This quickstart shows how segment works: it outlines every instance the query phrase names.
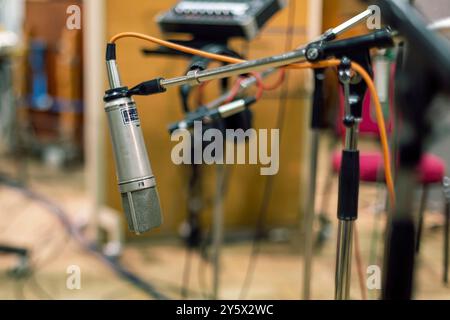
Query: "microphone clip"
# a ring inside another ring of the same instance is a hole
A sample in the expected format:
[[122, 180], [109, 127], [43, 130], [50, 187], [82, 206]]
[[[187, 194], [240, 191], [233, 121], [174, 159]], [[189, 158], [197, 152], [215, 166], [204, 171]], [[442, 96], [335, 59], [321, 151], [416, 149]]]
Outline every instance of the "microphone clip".
[[139, 84], [130, 89], [125, 86], [110, 89], [105, 92], [104, 101], [106, 102], [121, 98], [130, 97], [135, 95], [146, 96], [159, 93], [165, 92], [167, 90], [159, 84], [163, 78], [159, 78], [147, 81], [146, 81]]
[[167, 90], [161, 84], [161, 80], [164, 78], [158, 78], [143, 82], [139, 84], [128, 90], [128, 95], [129, 97], [135, 95], [147, 96], [150, 95], [164, 92]]

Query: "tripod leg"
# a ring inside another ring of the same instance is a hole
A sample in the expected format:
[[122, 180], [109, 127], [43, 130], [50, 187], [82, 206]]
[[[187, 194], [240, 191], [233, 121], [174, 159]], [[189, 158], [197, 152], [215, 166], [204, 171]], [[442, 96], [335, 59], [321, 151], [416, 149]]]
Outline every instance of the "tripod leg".
[[333, 189], [333, 185], [335, 176], [332, 168], [330, 168], [325, 183], [325, 185], [322, 192], [321, 192], [323, 199], [322, 198], [321, 208], [319, 212], [319, 216], [320, 228], [315, 240], [315, 244], [316, 250], [320, 250], [323, 246], [327, 240], [329, 240], [332, 227], [331, 224], [331, 220], [329, 216], [329, 205], [330, 197], [326, 196], [331, 193]]
[[[316, 250], [320, 250], [323, 246], [327, 240], [331, 239], [332, 226], [331, 219], [329, 213], [329, 205], [330, 199], [327, 195], [331, 194], [334, 184], [335, 173], [331, 161], [327, 170], [328, 171], [324, 185], [323, 189], [321, 192], [322, 197], [322, 201], [320, 205], [319, 215], [320, 228], [314, 244]], [[328, 146], [328, 151], [333, 152], [340, 139], [333, 137], [330, 142]]]
[[213, 245], [214, 249], [213, 264], [213, 299], [218, 301], [219, 297], [220, 278], [221, 266], [221, 252], [223, 244], [223, 189], [223, 185], [225, 170], [224, 166], [219, 164], [216, 171], [216, 193], [214, 202], [213, 217]]
[[304, 258], [303, 291], [303, 300], [310, 300], [310, 289], [313, 252], [313, 229], [315, 214], [315, 204], [316, 182], [317, 164], [319, 144], [319, 134], [317, 130], [314, 130], [311, 135], [311, 151], [309, 185], [309, 191], [306, 210], [304, 220]]

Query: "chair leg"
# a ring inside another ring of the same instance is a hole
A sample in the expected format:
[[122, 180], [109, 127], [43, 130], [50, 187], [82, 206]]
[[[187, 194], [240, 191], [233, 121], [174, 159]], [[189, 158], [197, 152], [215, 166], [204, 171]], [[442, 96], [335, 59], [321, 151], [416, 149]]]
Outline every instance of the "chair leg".
[[421, 239], [423, 227], [424, 215], [425, 212], [428, 195], [428, 188], [427, 186], [423, 186], [423, 188], [420, 205], [419, 209], [418, 222], [417, 234], [416, 243], [416, 252], [417, 254], [420, 250]]
[[445, 214], [444, 235], [444, 248], [443, 275], [443, 282], [448, 285], [448, 277], [449, 257], [449, 253], [450, 245], [449, 247], [450, 233], [450, 202], [446, 200], [445, 206], [445, 210], [444, 214]]

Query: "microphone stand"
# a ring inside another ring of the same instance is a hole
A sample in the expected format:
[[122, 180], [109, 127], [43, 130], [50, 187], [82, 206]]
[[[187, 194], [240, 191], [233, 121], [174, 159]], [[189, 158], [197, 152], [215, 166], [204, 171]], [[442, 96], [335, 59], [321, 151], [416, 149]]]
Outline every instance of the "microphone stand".
[[[16, 36], [12, 33], [6, 32], [5, 37], [7, 41], [0, 47], [0, 80], [5, 86], [0, 86], [0, 98], [4, 94], [9, 95], [8, 91], [13, 87], [12, 78], [12, 62], [10, 58], [10, 52], [15, 46]], [[19, 259], [19, 264], [12, 270], [17, 276], [21, 276], [29, 270], [29, 250], [21, 247], [15, 247], [4, 244], [0, 244], [0, 255], [4, 254], [7, 255], [16, 255]], [[17, 162], [19, 166], [23, 166], [26, 161], [22, 158], [21, 145], [14, 150], [14, 153], [20, 157]], [[17, 141], [11, 141], [12, 139], [8, 130], [5, 134], [8, 148], [12, 148], [12, 142], [22, 142], [22, 138]], [[4, 183], [10, 180], [6, 174], [0, 173], [0, 183]], [[24, 181], [23, 173], [27, 173], [23, 170], [19, 172], [19, 180], [21, 185]], [[15, 111], [16, 106], [11, 104], [10, 108]], [[6, 99], [6, 101], [10, 100], [12, 102], [14, 98], [10, 96], [10, 99]], [[2, 115], [6, 118], [8, 116]]]
[[373, 47], [393, 46], [391, 33], [387, 30], [382, 30], [371, 34], [350, 39], [333, 42], [321, 42], [310, 44], [305, 52], [309, 60], [323, 59], [332, 55], [342, 60], [338, 70], [338, 77], [344, 88], [345, 100], [345, 115], [343, 122], [346, 128], [345, 141], [345, 146], [342, 152], [341, 167], [339, 180], [338, 203], [338, 217], [339, 223], [336, 262], [335, 289], [335, 298], [340, 301], [349, 299], [353, 232], [353, 225], [358, 216], [359, 172], [358, 129], [362, 116], [363, 99], [367, 90], [367, 85], [361, 78], [353, 76], [351, 69], [351, 59], [360, 64], [372, 76], [369, 49]]
[[[351, 259], [353, 222], [357, 217], [359, 178], [359, 153], [357, 149], [358, 125], [362, 116], [362, 102], [368, 86], [360, 78], [352, 79], [349, 57], [357, 62], [372, 75], [369, 48], [375, 47], [388, 47], [393, 45], [392, 36], [389, 31], [385, 29], [368, 35], [332, 42], [328, 42], [326, 38], [309, 45], [306, 50], [307, 59], [313, 62], [319, 59], [323, 59], [332, 56], [342, 59], [343, 64], [339, 68], [339, 79], [344, 86], [346, 107], [346, 115], [344, 122], [346, 128], [346, 143], [342, 158], [339, 191], [339, 205], [338, 212], [339, 224], [338, 247], [336, 267], [336, 299], [348, 299]], [[305, 299], [309, 300], [313, 250], [313, 231], [317, 162], [317, 156], [319, 144], [319, 129], [324, 125], [320, 123], [320, 118], [323, 95], [322, 89], [323, 83], [323, 70], [318, 69], [315, 73], [315, 88], [313, 104], [312, 124], [310, 175], [310, 185], [305, 216], [304, 230], [305, 234], [304, 245], [304, 271], [303, 294]]]
[[357, 219], [358, 215], [358, 207], [360, 172], [359, 152], [358, 147], [359, 127], [362, 117], [363, 100], [367, 90], [367, 85], [360, 78], [356, 78], [352, 75], [350, 58], [358, 63], [372, 75], [369, 48], [362, 48], [357, 51], [353, 50], [347, 54], [343, 53], [336, 55], [341, 58], [341, 64], [338, 68], [338, 76], [344, 90], [345, 114], [343, 121], [345, 128], [345, 144], [342, 153], [340, 173], [339, 178], [338, 201], [338, 208], [337, 212], [338, 220], [338, 229], [335, 284], [335, 300], [348, 300], [350, 292], [351, 269], [354, 223]]
[[[191, 71], [187, 75], [170, 79], [158, 79], [159, 86], [163, 92], [171, 87], [175, 87], [187, 84], [192, 85], [198, 85], [207, 81], [224, 78], [234, 75], [248, 73], [252, 71], [265, 70], [271, 72], [275, 68], [284, 66], [292, 63], [305, 61], [308, 51], [308, 58], [313, 60], [319, 56], [319, 50], [311, 46], [307, 46], [281, 55], [235, 64], [228, 65], [210, 70]], [[312, 148], [311, 173], [310, 180], [313, 187], [309, 199], [308, 208], [305, 219], [305, 250], [304, 287], [304, 293], [305, 299], [309, 299], [312, 252], [312, 227], [314, 217], [314, 209], [309, 209], [314, 206], [316, 175], [317, 167], [316, 169], [318, 146], [318, 134], [313, 134]], [[321, 49], [322, 43], [335, 39], [338, 35], [370, 17], [373, 13], [368, 9], [335, 28], [329, 30], [322, 35], [318, 40], [320, 44], [316, 45]], [[330, 52], [336, 52], [348, 48], [349, 42], [340, 41], [338, 46], [324, 47]], [[357, 48], [368, 42], [373, 42], [372, 36], [362, 37], [363, 43], [357, 42]], [[317, 97], [322, 95], [318, 90]], [[313, 116], [318, 118], [319, 113]], [[217, 101], [221, 103], [221, 97]]]
[[351, 270], [353, 233], [353, 226], [358, 214], [359, 178], [359, 162], [358, 139], [358, 127], [361, 120], [360, 115], [355, 112], [355, 108], [351, 108], [350, 85], [351, 79], [350, 60], [344, 58], [339, 69], [339, 79], [344, 88], [345, 104], [345, 116], [342, 122], [346, 128], [345, 139], [345, 146], [342, 152], [341, 168], [339, 180], [338, 203], [338, 220], [339, 218], [336, 263], [335, 288], [335, 300], [349, 300]]
[[[130, 89], [117, 85], [118, 76], [115, 66], [115, 59], [108, 61], [108, 69], [112, 90], [108, 93], [111, 95], [148, 95], [165, 92], [168, 89], [185, 85], [196, 86], [208, 81], [227, 78], [236, 75], [247, 74], [254, 71], [273, 72], [274, 69], [296, 63], [320, 60], [320, 54], [336, 53], [335, 56], [339, 56], [336, 52], [355, 50], [344, 39], [335, 43], [331, 42], [338, 35], [371, 16], [373, 13], [369, 8], [362, 13], [338, 26], [325, 32], [318, 40], [318, 42], [282, 54], [234, 64], [227, 65], [211, 69], [189, 71], [186, 75], [169, 79], [159, 78], [144, 82]], [[345, 218], [341, 227], [343, 236], [342, 247], [337, 256], [343, 255], [338, 259], [343, 268], [349, 261], [349, 245], [351, 245], [351, 228], [352, 224], [345, 223], [347, 218]], [[354, 151], [357, 131], [356, 120], [349, 128], [348, 140], [349, 142], [346, 154], [352, 154]], [[359, 38], [355, 47], [363, 46], [368, 43], [372, 43], [379, 34]], [[339, 275], [339, 288], [344, 283], [342, 277], [346, 276], [346, 282], [349, 278], [349, 270], [340, 268]], [[215, 215], [218, 222], [221, 219], [218, 214], [222, 207], [221, 202], [217, 202], [217, 210]], [[221, 230], [217, 229], [218, 235], [215, 241], [217, 244], [221, 244]], [[384, 32], [381, 36], [384, 42], [392, 40]], [[329, 40], [330, 46], [320, 47]], [[218, 287], [218, 280], [216, 280], [215, 288]], [[317, 161], [312, 161], [314, 168]], [[355, 157], [351, 157], [350, 161], [354, 161]], [[312, 151], [317, 154], [317, 148]], [[311, 181], [315, 180], [311, 174]], [[356, 179], [359, 182], [359, 173]], [[309, 277], [304, 281], [310, 281]], [[346, 68], [350, 69], [350, 64]], [[305, 291], [309, 291], [309, 286]], [[350, 214], [347, 212], [342, 215]], [[220, 98], [217, 103], [220, 104]], [[319, 49], [323, 49], [322, 53]]]
[[[325, 69], [314, 69], [314, 87], [310, 128], [311, 132], [310, 137], [310, 157], [308, 183], [308, 191], [307, 202], [305, 209], [303, 229], [304, 237], [304, 255], [303, 278], [303, 300], [310, 300], [310, 286], [312, 275], [313, 243], [313, 228], [315, 216], [315, 203], [317, 184], [317, 169], [318, 155], [320, 144], [320, 131], [326, 127], [321, 118], [324, 111], [324, 102], [323, 89], [325, 77]], [[368, 9], [346, 21], [340, 25], [327, 31], [315, 41], [322, 44], [335, 39], [339, 35], [346, 31], [367, 20], [374, 13]]]
[[[388, 31], [384, 30], [356, 38], [334, 42], [325, 43], [327, 39], [332, 39], [333, 37], [324, 35], [319, 43], [313, 43], [307, 46], [284, 54], [220, 67], [213, 69], [199, 70], [191, 71], [187, 75], [170, 79], [157, 79], [158, 85], [155, 87], [160, 91], [150, 92], [154, 93], [162, 92], [169, 88], [175, 87], [186, 84], [193, 85], [198, 85], [206, 81], [224, 78], [238, 74], [243, 74], [258, 70], [265, 70], [279, 67], [298, 62], [302, 62], [306, 60], [311, 61], [327, 56], [343, 57], [348, 51], [357, 53], [346, 54], [355, 58], [353, 59], [369, 70], [370, 65], [370, 58], [368, 54], [368, 47], [381, 46], [392, 46], [392, 37]], [[358, 92], [362, 90], [364, 94], [367, 86], [359, 78], [359, 83], [351, 85], [353, 91]], [[359, 104], [359, 108], [352, 108], [359, 115], [357, 119], [361, 117], [361, 110], [362, 98], [360, 97], [355, 104]], [[354, 133], [351, 133], [348, 139], [354, 142]], [[355, 131], [355, 127], [351, 132]], [[359, 181], [359, 173], [357, 176]], [[350, 71], [350, 64], [348, 68]]]

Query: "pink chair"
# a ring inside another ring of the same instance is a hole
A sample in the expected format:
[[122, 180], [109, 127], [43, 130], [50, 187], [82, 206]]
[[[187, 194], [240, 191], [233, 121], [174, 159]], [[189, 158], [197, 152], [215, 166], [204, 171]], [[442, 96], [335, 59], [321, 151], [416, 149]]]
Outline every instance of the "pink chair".
[[[421, 236], [423, 227], [424, 213], [426, 206], [428, 196], [429, 186], [437, 184], [441, 185], [445, 176], [445, 162], [437, 156], [429, 153], [425, 153], [422, 158], [420, 165], [417, 167], [418, 181], [422, 188], [422, 193], [419, 210], [418, 223], [416, 246], [416, 252], [419, 252]], [[360, 154], [360, 178], [362, 182], [373, 183], [385, 183], [384, 178], [384, 169], [383, 158], [381, 152], [366, 152], [362, 151]], [[378, 138], [379, 134], [379, 129], [372, 111], [373, 111], [370, 93], [367, 93], [364, 99], [363, 106], [363, 118], [360, 124], [360, 137], [367, 137]], [[444, 243], [444, 272], [443, 281], [448, 284], [448, 274], [449, 252], [448, 253], [449, 235], [448, 228], [450, 224], [450, 218], [448, 214], [445, 214]], [[340, 93], [340, 110], [338, 120], [337, 132], [339, 137], [344, 137], [345, 133], [345, 128], [342, 123], [344, 112], [344, 99], [342, 91]], [[342, 159], [341, 151], [336, 151], [332, 156], [332, 168], [334, 173], [339, 173]], [[390, 116], [386, 124], [388, 135], [392, 132], [394, 120]], [[393, 106], [393, 89], [391, 88], [390, 106]], [[390, 115], [394, 114], [391, 109]]]

